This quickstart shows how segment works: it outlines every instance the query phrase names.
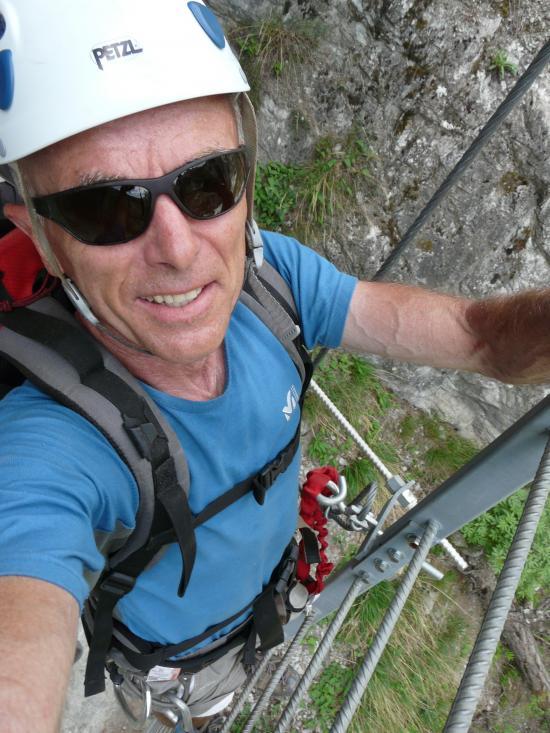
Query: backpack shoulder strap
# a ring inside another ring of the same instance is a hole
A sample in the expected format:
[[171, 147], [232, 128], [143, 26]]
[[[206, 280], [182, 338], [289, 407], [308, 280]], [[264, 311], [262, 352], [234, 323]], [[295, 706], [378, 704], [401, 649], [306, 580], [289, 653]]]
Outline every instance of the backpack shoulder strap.
[[264, 260], [261, 269], [257, 269], [253, 262], [248, 262], [240, 301], [250, 309], [271, 331], [281, 343], [294, 363], [299, 373], [302, 384], [302, 402], [312, 374], [312, 367], [311, 358], [303, 342], [301, 322], [290, 287], [274, 267]]
[[139, 489], [139, 504], [135, 528], [123, 546], [111, 555], [95, 589], [99, 592], [93, 635], [100, 641], [91, 650], [88, 660], [87, 694], [104, 689], [103, 662], [112, 637], [112, 612], [119, 599], [131, 590], [139, 573], [158, 552], [159, 538], [168, 534], [178, 542], [182, 556], [183, 571], [178, 593], [183, 596], [191, 575], [196, 552], [193, 518], [188, 504], [189, 476], [183, 451], [177, 438], [147, 394], [121, 364], [79, 327], [69, 313], [53, 299], [45, 298], [28, 307], [0, 314], [0, 355], [59, 402], [81, 414], [102, 432], [133, 474]]

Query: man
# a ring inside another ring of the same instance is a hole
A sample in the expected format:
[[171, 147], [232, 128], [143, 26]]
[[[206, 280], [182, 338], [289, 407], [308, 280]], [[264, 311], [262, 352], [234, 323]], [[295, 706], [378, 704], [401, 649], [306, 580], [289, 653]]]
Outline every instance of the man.
[[[27, 205], [8, 205], [5, 214], [34, 240], [46, 266], [60, 280], [76, 306], [79, 323], [141, 382], [181, 440], [191, 469], [189, 504], [195, 516], [219, 495], [266, 464], [290, 440], [299, 418], [283, 414], [288, 389], [298, 389], [296, 368], [276, 338], [239, 299], [247, 266], [260, 248], [290, 286], [300, 314], [306, 345], [338, 346], [437, 366], [473, 370], [508, 381], [531, 382], [548, 376], [545, 300], [536, 294], [481, 304], [403, 286], [355, 281], [291, 239], [266, 233], [260, 241], [251, 223], [255, 130], [244, 93], [248, 88], [213, 16], [199, 3], [164, 2], [153, 10], [147, 0], [100, 0], [89, 10], [76, 3], [61, 3], [54, 23], [32, 0], [18, 0], [6, 15], [3, 45], [12, 43], [15, 91], [2, 133], [5, 157]], [[135, 523], [138, 502], [135, 482], [113, 448], [93, 426], [28, 383], [0, 402], [2, 481], [0, 487], [0, 648], [4, 671], [0, 688], [0, 731], [5, 732], [56, 731], [73, 656], [79, 611], [89, 591], [84, 573], [100, 573], [104, 561], [95, 540]], [[186, 650], [199, 655], [204, 642], [214, 642], [247, 618], [247, 607], [269, 579], [295, 530], [298, 454], [269, 491], [263, 507], [249, 494], [197, 529], [197, 557], [185, 595], [176, 594], [182, 563], [175, 545], [170, 545], [118, 605], [119, 617], [135, 636], [164, 645], [195, 638], [233, 614], [233, 621]], [[186, 680], [186, 698], [198, 728], [224, 707], [245, 677], [240, 646]], [[219, 194], [220, 177], [231, 195]], [[218, 188], [212, 205], [212, 179]], [[39, 32], [49, 22], [51, 34]]]

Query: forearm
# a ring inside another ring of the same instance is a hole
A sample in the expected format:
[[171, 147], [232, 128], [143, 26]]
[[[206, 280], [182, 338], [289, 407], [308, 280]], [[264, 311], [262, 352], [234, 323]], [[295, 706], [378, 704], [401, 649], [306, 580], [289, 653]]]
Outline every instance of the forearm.
[[550, 381], [550, 290], [526, 291], [515, 295], [481, 300], [471, 300], [432, 292], [421, 288], [389, 283], [359, 283], [353, 298], [344, 333], [343, 347], [366, 353], [372, 353], [395, 359], [442, 368], [449, 368], [476, 372], [509, 383], [542, 383]]
[[65, 591], [40, 581], [22, 578], [0, 578], [0, 657], [2, 664], [0, 671], [0, 730], [5, 733], [56, 733], [59, 729], [61, 715], [74, 652], [78, 615], [78, 607], [74, 599], [68, 599]]
[[345, 328], [342, 346], [348, 349], [375, 354], [393, 359], [444, 368], [469, 369], [475, 370], [479, 366], [475, 343], [466, 319], [466, 311], [470, 301], [410, 286], [391, 283], [372, 283], [360, 282], [354, 295]]

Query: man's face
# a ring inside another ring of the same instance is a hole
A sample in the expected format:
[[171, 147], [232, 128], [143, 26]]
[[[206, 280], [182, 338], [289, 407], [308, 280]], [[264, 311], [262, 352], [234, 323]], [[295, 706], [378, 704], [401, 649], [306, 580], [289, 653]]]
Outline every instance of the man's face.
[[[134, 344], [167, 362], [176, 363], [196, 362], [214, 352], [222, 342], [243, 282], [245, 250], [246, 197], [234, 209], [212, 220], [198, 221], [185, 216], [166, 195], [157, 200], [151, 224], [145, 233], [128, 243], [106, 246], [92, 246], [79, 242], [50, 220], [45, 223], [48, 238], [63, 270], [79, 287], [99, 320]], [[220, 98], [206, 98], [176, 104], [137, 114], [80, 134], [40, 152], [25, 161], [24, 170], [35, 195], [43, 195], [80, 185], [91, 177], [128, 179], [158, 177], [190, 161], [215, 151], [235, 149], [239, 143], [233, 111], [228, 101]], [[150, 301], [165, 296], [185, 296], [177, 306]]]

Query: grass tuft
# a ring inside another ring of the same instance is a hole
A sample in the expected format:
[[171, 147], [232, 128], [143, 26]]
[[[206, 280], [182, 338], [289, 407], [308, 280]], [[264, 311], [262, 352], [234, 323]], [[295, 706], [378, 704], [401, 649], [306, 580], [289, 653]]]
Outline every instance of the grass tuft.
[[[454, 695], [458, 672], [465, 659], [474, 633], [466, 613], [453, 604], [453, 613], [446, 612], [446, 606], [454, 602], [445, 591], [452, 583], [444, 582], [441, 592], [430, 582], [422, 580], [410, 597], [398, 628], [381, 660], [350, 728], [351, 733], [386, 733], [390, 731], [405, 731], [409, 733], [430, 733], [442, 729]], [[315, 714], [315, 730], [328, 731], [368, 647], [395, 592], [394, 584], [386, 582], [376, 586], [356, 602], [338, 637], [337, 646], [338, 659], [347, 658], [346, 662], [333, 662], [327, 666], [309, 694]], [[426, 598], [434, 598], [432, 613], [426, 611]]]
[[491, 71], [495, 71], [501, 80], [504, 80], [506, 74], [517, 75], [518, 66], [510, 60], [506, 51], [502, 50], [497, 50], [493, 56], [489, 68]]
[[251, 87], [251, 97], [254, 104], [259, 105], [262, 84], [270, 77], [284, 81], [296, 79], [298, 66], [308, 60], [325, 32], [323, 27], [317, 20], [301, 19], [285, 20], [278, 13], [273, 13], [259, 22], [235, 26], [229, 33], [229, 39], [236, 50]]
[[319, 139], [314, 148], [312, 159], [304, 165], [286, 164], [273, 161], [258, 165], [255, 195], [256, 217], [262, 227], [286, 233], [291, 232], [306, 240], [329, 233], [334, 216], [342, 211], [354, 200], [357, 183], [362, 178], [369, 178], [369, 164], [373, 155], [368, 145], [357, 132], [353, 131], [345, 138], [340, 140], [330, 136]]

